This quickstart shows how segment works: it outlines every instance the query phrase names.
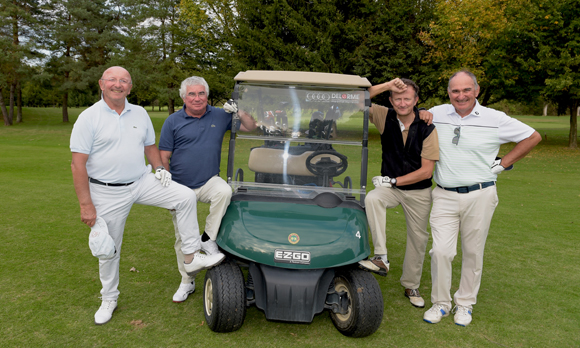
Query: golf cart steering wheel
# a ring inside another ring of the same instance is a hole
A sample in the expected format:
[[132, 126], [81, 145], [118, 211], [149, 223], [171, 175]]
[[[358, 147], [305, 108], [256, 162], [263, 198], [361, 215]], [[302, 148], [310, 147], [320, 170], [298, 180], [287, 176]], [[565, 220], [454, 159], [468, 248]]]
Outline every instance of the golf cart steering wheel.
[[[345, 172], [348, 166], [347, 157], [333, 150], [316, 150], [306, 158], [306, 167], [312, 174], [323, 177], [325, 187], [328, 183], [328, 179], [334, 177], [338, 176]], [[314, 158], [322, 155], [329, 155], [328, 157], [324, 156], [314, 163], [312, 161]], [[335, 162], [331, 157], [332, 156], [338, 157], [339, 162]]]

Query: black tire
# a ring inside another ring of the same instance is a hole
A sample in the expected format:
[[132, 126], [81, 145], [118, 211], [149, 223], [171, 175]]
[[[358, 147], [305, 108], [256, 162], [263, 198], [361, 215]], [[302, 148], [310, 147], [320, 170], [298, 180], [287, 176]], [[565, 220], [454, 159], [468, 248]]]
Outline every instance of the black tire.
[[227, 261], [207, 271], [205, 276], [204, 285], [204, 312], [207, 324], [212, 331], [217, 332], [231, 332], [240, 328], [244, 321], [246, 313], [245, 298], [245, 287], [243, 275], [239, 266], [232, 261]]
[[358, 269], [347, 268], [339, 270], [334, 279], [334, 287], [337, 292], [345, 292], [348, 299], [348, 304], [349, 308], [347, 314], [332, 313], [330, 314], [334, 325], [343, 335], [351, 337], [364, 337], [373, 334], [380, 326], [382, 321], [384, 308], [382, 294], [378, 283], [372, 274]]

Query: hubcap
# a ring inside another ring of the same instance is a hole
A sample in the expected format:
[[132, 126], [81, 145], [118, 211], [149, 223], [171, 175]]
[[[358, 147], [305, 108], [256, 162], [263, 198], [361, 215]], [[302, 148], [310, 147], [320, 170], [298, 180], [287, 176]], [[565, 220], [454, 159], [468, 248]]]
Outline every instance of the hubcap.
[[335, 291], [338, 292], [345, 292], [348, 299], [348, 311], [344, 314], [336, 313], [336, 317], [341, 321], [346, 321], [350, 318], [351, 314], [351, 308], [352, 310], [351, 304], [350, 295], [348, 287], [343, 282], [339, 281], [335, 283]]
[[211, 279], [208, 278], [205, 285], [205, 306], [206, 314], [210, 317], [212, 313], [213, 299], [213, 287]]

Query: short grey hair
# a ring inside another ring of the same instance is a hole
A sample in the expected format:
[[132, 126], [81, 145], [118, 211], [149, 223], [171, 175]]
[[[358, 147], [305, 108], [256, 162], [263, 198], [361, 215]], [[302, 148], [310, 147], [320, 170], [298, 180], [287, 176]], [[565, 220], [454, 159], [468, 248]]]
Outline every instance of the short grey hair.
[[204, 78], [196, 76], [192, 76], [185, 79], [181, 84], [180, 91], [180, 95], [182, 99], [185, 99], [188, 85], [189, 86], [196, 86], [200, 85], [205, 87], [206, 94], [209, 98], [209, 87], [207, 83]]
[[474, 88], [477, 89], [478, 87], [477, 79], [475, 75], [470, 71], [467, 69], [462, 69], [462, 70], [455, 72], [450, 78], [448, 84], [448, 91], [450, 88], [450, 83], [452, 79], [458, 75], [458, 74], [463, 73], [467, 75], [472, 79], [474, 84]]

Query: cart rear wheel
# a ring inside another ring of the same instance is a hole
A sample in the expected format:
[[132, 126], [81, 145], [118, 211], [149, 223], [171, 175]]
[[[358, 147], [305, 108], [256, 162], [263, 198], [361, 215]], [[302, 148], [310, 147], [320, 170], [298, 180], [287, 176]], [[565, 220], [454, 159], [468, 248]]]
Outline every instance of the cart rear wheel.
[[381, 291], [377, 281], [371, 273], [356, 269], [346, 269], [339, 271], [334, 279], [335, 288], [336, 292], [344, 294], [347, 298], [348, 306], [348, 310], [345, 314], [335, 313], [331, 313], [331, 318], [336, 328], [345, 336], [358, 337], [364, 337], [372, 334], [378, 329], [382, 321], [383, 313], [383, 300]]
[[204, 312], [207, 324], [212, 331], [219, 332], [230, 332], [239, 329], [242, 325], [245, 318], [246, 311], [245, 300], [245, 288], [243, 275], [238, 265], [231, 261], [227, 261], [207, 271], [205, 276], [204, 287]]

